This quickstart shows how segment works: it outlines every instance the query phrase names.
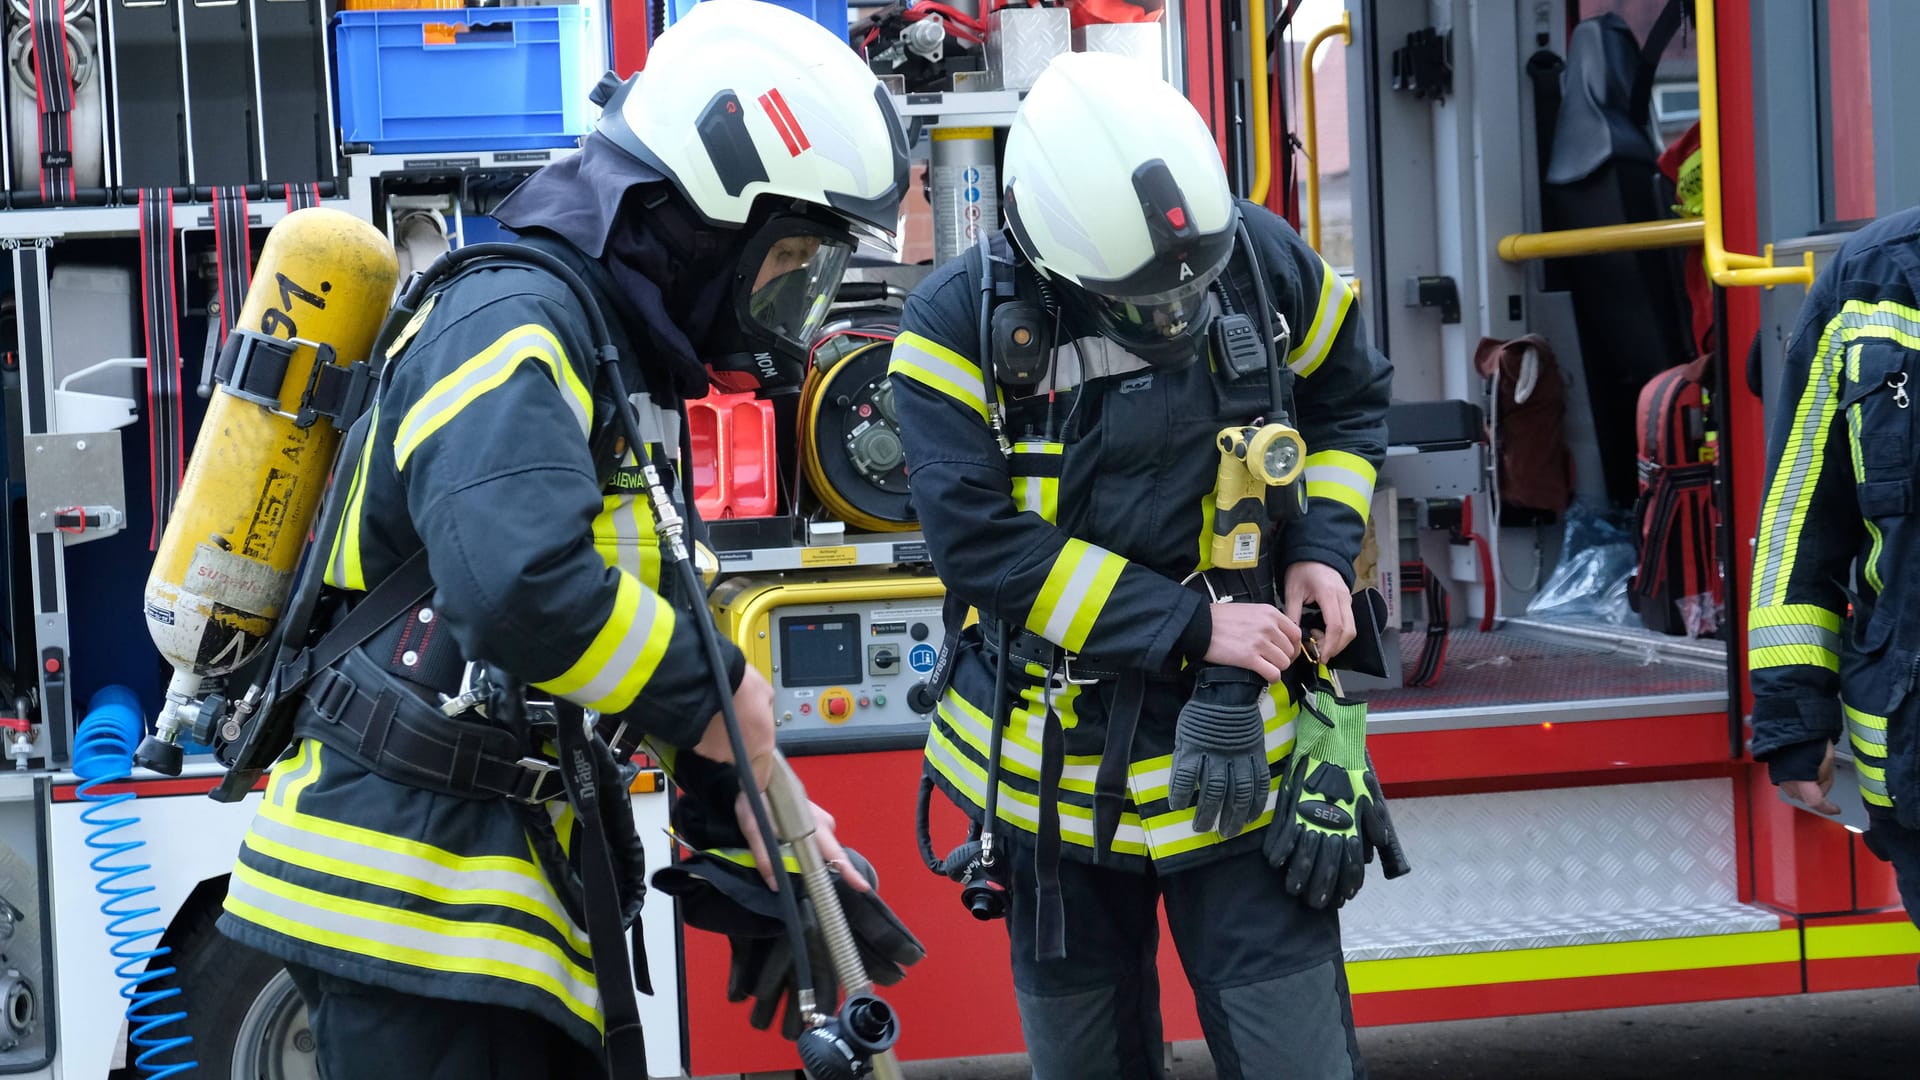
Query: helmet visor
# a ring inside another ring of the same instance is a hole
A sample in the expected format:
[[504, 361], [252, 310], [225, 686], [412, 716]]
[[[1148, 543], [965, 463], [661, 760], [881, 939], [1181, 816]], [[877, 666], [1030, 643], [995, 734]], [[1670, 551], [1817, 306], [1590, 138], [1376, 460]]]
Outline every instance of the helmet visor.
[[1087, 297], [1106, 334], [1121, 344], [1160, 345], [1190, 336], [1197, 323], [1210, 315], [1209, 289], [1226, 265], [1230, 249], [1215, 264], [1171, 289], [1155, 293], [1131, 296], [1115, 296], [1089, 292]]
[[848, 235], [803, 219], [775, 219], [746, 247], [740, 266], [739, 314], [746, 330], [804, 355], [825, 321], [854, 247]]

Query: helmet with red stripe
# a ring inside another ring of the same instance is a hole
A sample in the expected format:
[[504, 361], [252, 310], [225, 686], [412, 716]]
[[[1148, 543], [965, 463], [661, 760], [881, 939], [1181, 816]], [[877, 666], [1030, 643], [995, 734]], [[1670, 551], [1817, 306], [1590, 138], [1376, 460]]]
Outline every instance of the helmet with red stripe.
[[797, 12], [758, 0], [703, 0], [659, 35], [650, 48], [645, 70], [626, 81], [606, 103], [597, 131], [669, 178], [710, 225], [745, 226], [761, 200], [796, 202], [890, 236], [897, 231], [908, 168], [908, 145], [898, 112], [874, 74], [846, 42]]

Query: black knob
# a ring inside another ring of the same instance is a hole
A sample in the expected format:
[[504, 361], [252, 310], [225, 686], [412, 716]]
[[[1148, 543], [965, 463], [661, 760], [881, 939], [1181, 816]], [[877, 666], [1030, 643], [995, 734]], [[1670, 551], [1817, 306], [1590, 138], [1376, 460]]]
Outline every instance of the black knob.
[[153, 735], [146, 735], [138, 746], [134, 758], [135, 763], [152, 771], [171, 776], [181, 775], [183, 762], [183, 751], [179, 745], [160, 739]]
[[931, 687], [926, 681], [917, 684], [909, 690], [907, 699], [909, 706], [915, 713], [926, 714], [933, 712], [938, 704]]
[[930, 633], [928, 626], [925, 623], [917, 622], [910, 627], [910, 635], [914, 641], [925, 641], [928, 637]]
[[1005, 917], [1007, 906], [1007, 893], [1005, 888], [996, 881], [983, 877], [967, 885], [962, 892], [962, 902], [977, 921], [991, 921]]

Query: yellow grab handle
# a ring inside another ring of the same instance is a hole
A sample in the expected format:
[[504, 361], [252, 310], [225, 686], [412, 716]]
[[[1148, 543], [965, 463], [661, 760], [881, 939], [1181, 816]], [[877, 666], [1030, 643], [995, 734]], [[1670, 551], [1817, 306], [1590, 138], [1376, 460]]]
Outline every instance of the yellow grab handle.
[[1727, 287], [1797, 284], [1809, 287], [1813, 280], [1813, 253], [1806, 253], [1803, 266], [1775, 267], [1770, 244], [1762, 257], [1727, 251], [1724, 240], [1724, 212], [1722, 202], [1715, 0], [1695, 5], [1698, 85], [1700, 100], [1700, 129], [1705, 230], [1704, 245], [1708, 274], [1716, 284]]
[[1343, 10], [1339, 22], [1323, 29], [1308, 40], [1302, 59], [1302, 122], [1304, 147], [1308, 166], [1305, 172], [1306, 189], [1306, 240], [1317, 251], [1321, 250], [1321, 211], [1318, 172], [1318, 152], [1316, 97], [1314, 64], [1317, 51], [1324, 42], [1337, 35], [1344, 45], [1351, 45], [1351, 15]]

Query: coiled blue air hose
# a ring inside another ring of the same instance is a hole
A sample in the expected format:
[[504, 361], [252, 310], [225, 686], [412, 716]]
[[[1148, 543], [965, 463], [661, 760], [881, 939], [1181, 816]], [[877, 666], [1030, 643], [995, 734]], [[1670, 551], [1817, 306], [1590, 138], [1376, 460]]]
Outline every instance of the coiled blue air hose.
[[151, 867], [121, 860], [144, 845], [144, 841], [112, 835], [140, 824], [136, 815], [107, 816], [113, 808], [136, 799], [134, 792], [103, 793], [98, 788], [129, 779], [132, 755], [144, 732], [143, 713], [135, 693], [122, 686], [108, 686], [95, 693], [76, 737], [73, 772], [82, 779], [76, 795], [90, 804], [79, 816], [91, 829], [84, 842], [97, 853], [88, 863], [100, 878], [94, 888], [103, 898], [99, 910], [110, 919], [107, 931], [114, 940], [110, 952], [119, 961], [114, 972], [121, 981], [120, 995], [129, 1002], [126, 1012], [132, 1046], [143, 1049], [134, 1063], [151, 1078], [168, 1077], [197, 1067], [197, 1061], [165, 1064], [156, 1060], [160, 1055], [186, 1047], [192, 1040], [189, 1035], [158, 1036], [157, 1029], [186, 1020], [186, 1011], [156, 1012], [156, 1005], [181, 994], [180, 988], [153, 989], [148, 984], [175, 974], [175, 968], [150, 965], [171, 952], [169, 947], [148, 948], [143, 944], [164, 934], [164, 925], [145, 921], [160, 913], [158, 906], [133, 907], [134, 900], [153, 891], [153, 885], [131, 881]]

